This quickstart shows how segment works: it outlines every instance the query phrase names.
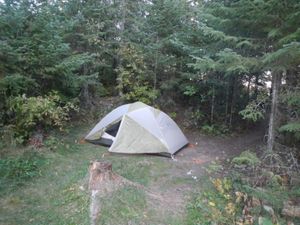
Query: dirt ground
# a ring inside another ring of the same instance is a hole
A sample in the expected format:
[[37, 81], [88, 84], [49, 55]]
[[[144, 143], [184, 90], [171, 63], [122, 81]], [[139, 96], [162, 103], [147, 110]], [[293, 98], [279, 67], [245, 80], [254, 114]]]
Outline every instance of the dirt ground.
[[[153, 182], [149, 186], [151, 191], [162, 196], [163, 201], [151, 203], [156, 205], [157, 210], [161, 216], [180, 214], [184, 215], [187, 203], [192, 193], [201, 192], [199, 183], [205, 179], [205, 166], [214, 161], [221, 161], [233, 157], [246, 150], [256, 150], [261, 147], [263, 138], [263, 132], [257, 130], [254, 132], [249, 132], [231, 137], [219, 137], [203, 135], [195, 132], [186, 133], [190, 143], [190, 144], [177, 153], [174, 160], [166, 158], [166, 163], [168, 164], [165, 176], [158, 180]], [[172, 181], [170, 185], [170, 177]]]

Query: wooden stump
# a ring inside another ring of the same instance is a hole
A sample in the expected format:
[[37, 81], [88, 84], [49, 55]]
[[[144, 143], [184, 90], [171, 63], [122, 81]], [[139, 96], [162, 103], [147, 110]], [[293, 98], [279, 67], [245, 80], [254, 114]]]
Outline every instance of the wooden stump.
[[100, 161], [96, 160], [98, 161], [92, 161], [90, 162], [89, 171], [89, 182], [88, 187], [91, 193], [90, 215], [91, 219], [91, 225], [96, 225], [98, 221], [100, 215], [101, 207], [100, 201], [100, 197], [105, 195], [110, 192], [114, 190], [115, 186], [113, 181], [116, 180], [116, 175], [113, 174], [112, 169], [112, 164], [109, 162], [104, 161]]
[[113, 174], [112, 169], [112, 164], [109, 162], [104, 161], [100, 161], [96, 160], [98, 161], [93, 161], [90, 163], [89, 172], [89, 190], [103, 190], [104, 192], [105, 187], [109, 184], [114, 180], [116, 179], [116, 176]]
[[132, 186], [138, 189], [142, 189], [148, 194], [152, 197], [157, 199], [157, 198], [161, 199], [162, 198], [146, 190], [144, 186], [130, 181], [123, 177], [117, 174], [112, 171], [112, 165], [110, 162], [97, 160], [90, 162], [89, 171], [89, 177], [88, 188], [91, 194], [90, 213], [91, 221], [91, 225], [95, 225], [99, 223], [98, 222], [101, 210], [101, 198], [108, 196], [122, 187], [127, 186]]

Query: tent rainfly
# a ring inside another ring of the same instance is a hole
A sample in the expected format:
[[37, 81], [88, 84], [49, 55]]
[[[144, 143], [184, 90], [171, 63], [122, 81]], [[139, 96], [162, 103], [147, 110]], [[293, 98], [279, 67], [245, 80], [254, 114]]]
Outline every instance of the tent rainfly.
[[189, 142], [178, 126], [168, 115], [161, 111], [145, 104], [141, 102], [136, 102], [131, 104], [126, 104], [118, 107], [106, 115], [89, 133], [84, 139], [89, 142], [102, 145], [110, 146], [109, 151], [111, 152], [124, 153], [130, 153], [134, 154], [139, 153], [168, 153], [172, 155], [174, 154]]

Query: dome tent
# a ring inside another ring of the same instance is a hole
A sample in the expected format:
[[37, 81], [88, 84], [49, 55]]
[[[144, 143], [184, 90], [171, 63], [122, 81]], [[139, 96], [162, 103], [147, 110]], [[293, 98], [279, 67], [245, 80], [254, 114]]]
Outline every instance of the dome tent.
[[168, 115], [161, 111], [145, 104], [140, 102], [136, 102], [131, 104], [126, 104], [118, 107], [106, 115], [89, 133], [85, 138], [88, 142], [109, 146], [109, 152], [126, 153], [130, 153], [134, 154], [139, 153], [168, 153], [172, 155], [187, 144], [188, 144], [188, 140], [177, 125]]

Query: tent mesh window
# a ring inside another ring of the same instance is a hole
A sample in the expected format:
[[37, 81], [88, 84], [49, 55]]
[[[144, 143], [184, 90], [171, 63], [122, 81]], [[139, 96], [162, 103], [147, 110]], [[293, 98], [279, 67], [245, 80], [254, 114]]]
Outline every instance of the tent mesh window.
[[121, 123], [121, 121], [118, 122], [107, 128], [105, 132], [114, 137], [116, 137], [117, 134]]

